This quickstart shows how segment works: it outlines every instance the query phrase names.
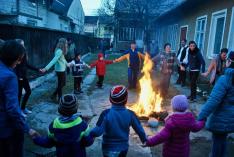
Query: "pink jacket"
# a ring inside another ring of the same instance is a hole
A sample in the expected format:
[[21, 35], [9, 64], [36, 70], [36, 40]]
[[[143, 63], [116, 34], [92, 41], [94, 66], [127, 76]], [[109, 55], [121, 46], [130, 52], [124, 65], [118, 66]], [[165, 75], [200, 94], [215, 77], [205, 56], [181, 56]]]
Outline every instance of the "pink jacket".
[[164, 143], [163, 148], [163, 157], [189, 157], [190, 145], [189, 135], [191, 131], [193, 132], [197, 132], [203, 128], [206, 122], [202, 121], [196, 121], [192, 113], [190, 112], [185, 112], [183, 113], [174, 113], [167, 118], [165, 123], [165, 127], [157, 134], [148, 140], [146, 144], [149, 146], [153, 146], [162, 143]]

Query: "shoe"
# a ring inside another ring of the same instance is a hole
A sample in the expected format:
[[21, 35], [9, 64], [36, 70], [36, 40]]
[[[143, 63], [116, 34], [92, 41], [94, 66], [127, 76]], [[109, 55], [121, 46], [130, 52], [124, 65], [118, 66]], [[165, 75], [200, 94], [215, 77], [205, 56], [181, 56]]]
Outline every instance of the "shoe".
[[21, 115], [25, 118], [28, 116], [22, 111], [21, 110]]
[[25, 114], [31, 114], [33, 112], [31, 111], [26, 108], [23, 110], [24, 115]]

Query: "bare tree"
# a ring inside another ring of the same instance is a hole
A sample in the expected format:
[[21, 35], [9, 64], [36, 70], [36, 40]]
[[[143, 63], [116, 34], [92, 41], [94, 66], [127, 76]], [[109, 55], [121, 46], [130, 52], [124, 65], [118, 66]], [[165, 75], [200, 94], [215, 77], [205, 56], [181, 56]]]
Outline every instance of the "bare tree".
[[121, 19], [125, 18], [129, 20], [132, 20], [139, 21], [143, 27], [144, 31], [144, 48], [147, 52], [149, 49], [149, 44], [150, 28], [151, 22], [161, 14], [170, 8], [174, 7], [177, 4], [178, 0], [102, 0], [102, 5], [100, 9], [99, 10], [99, 15], [106, 16], [104, 15], [112, 16], [116, 19]]

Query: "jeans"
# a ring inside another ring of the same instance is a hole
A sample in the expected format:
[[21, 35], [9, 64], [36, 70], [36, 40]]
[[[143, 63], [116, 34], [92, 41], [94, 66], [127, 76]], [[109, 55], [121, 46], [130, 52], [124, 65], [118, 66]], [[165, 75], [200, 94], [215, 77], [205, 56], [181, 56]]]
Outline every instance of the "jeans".
[[24, 134], [21, 132], [15, 131], [15, 133], [11, 136], [7, 138], [1, 139], [0, 137], [0, 156], [3, 157], [23, 157], [23, 148], [24, 138]]
[[137, 69], [128, 68], [128, 80], [129, 88], [136, 88], [138, 76], [139, 70]]
[[19, 104], [21, 103], [22, 93], [23, 88], [25, 90], [25, 94], [22, 101], [21, 108], [23, 110], [25, 109], [26, 105], [31, 94], [31, 90], [28, 79], [26, 78], [21, 79], [23, 80], [18, 80], [18, 91], [19, 89], [18, 94]]
[[98, 78], [97, 85], [98, 87], [102, 87], [103, 86], [104, 76], [99, 75]]
[[225, 157], [226, 153], [227, 137], [228, 134], [226, 133], [213, 133], [212, 136], [213, 140], [212, 149], [211, 157]]
[[57, 94], [59, 98], [59, 100], [62, 96], [62, 89], [65, 85], [66, 81], [66, 76], [65, 72], [56, 72], [58, 81], [57, 87], [54, 93], [52, 94], [56, 96]]
[[74, 77], [74, 90], [80, 91], [81, 89], [81, 87], [82, 77]]
[[127, 155], [128, 150], [120, 151], [121, 152], [107, 151], [103, 150], [103, 157], [126, 157]]
[[190, 97], [191, 95], [191, 99], [195, 99], [196, 97], [197, 91], [196, 93], [197, 86], [197, 82], [199, 75], [199, 71], [190, 71], [190, 88], [191, 92]]

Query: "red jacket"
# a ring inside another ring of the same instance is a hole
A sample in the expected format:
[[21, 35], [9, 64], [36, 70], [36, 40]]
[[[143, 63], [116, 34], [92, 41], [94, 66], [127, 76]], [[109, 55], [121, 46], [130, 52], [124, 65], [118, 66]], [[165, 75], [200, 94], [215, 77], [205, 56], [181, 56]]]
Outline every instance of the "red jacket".
[[89, 66], [91, 66], [91, 68], [92, 68], [96, 66], [96, 74], [99, 76], [104, 76], [106, 72], [106, 66], [107, 64], [111, 64], [114, 62], [110, 60], [100, 60], [101, 56], [102, 58], [103, 56], [100, 52], [98, 55], [98, 60], [97, 60]]

